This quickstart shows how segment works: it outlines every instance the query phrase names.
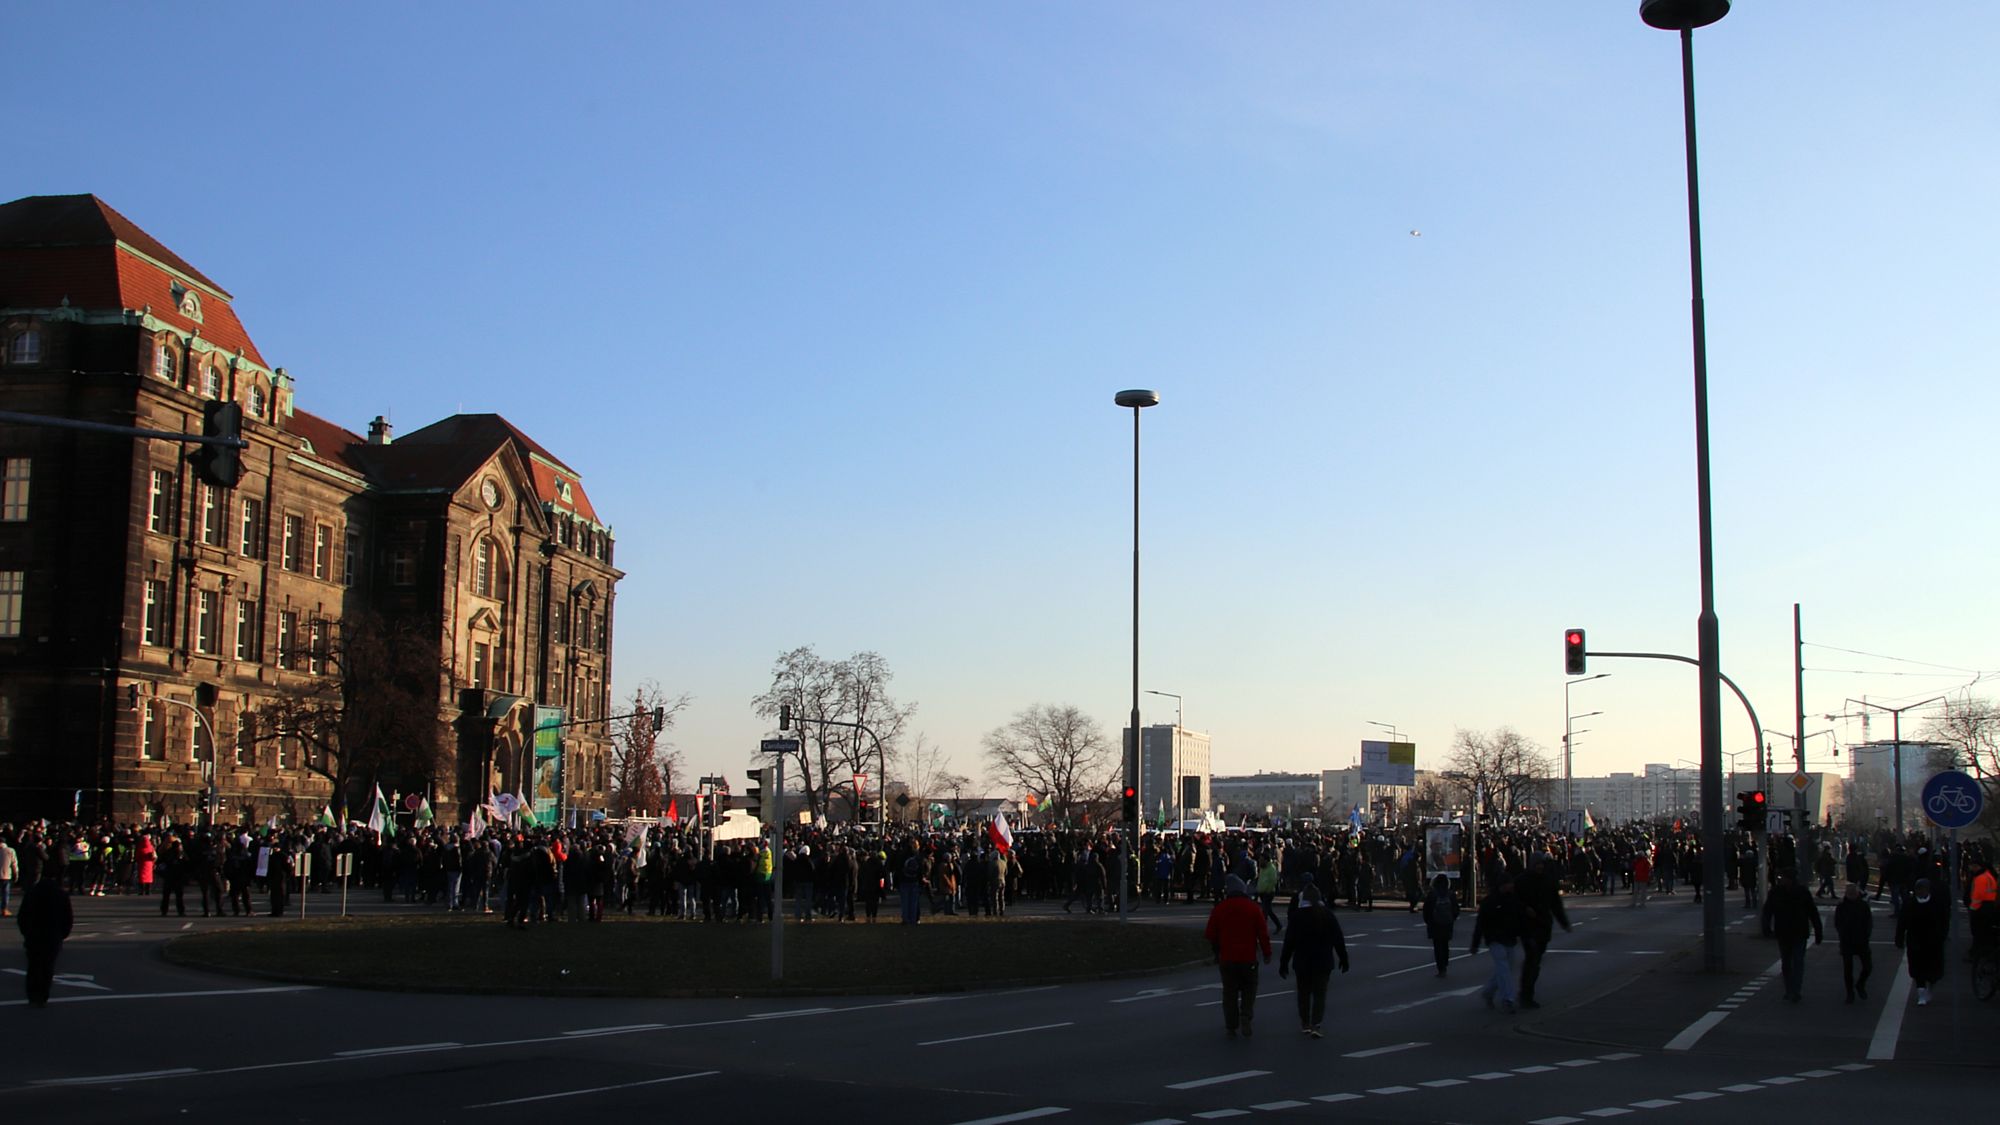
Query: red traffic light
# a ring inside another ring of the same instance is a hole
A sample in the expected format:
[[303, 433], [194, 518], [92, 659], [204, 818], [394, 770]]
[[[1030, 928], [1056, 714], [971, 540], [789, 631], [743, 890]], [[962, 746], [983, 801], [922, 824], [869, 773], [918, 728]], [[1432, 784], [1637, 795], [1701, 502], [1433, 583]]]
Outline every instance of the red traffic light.
[[1565, 631], [1565, 641], [1564, 664], [1566, 675], [1573, 676], [1585, 675], [1586, 661], [1585, 633], [1583, 629], [1573, 628]]
[[1761, 805], [1765, 804], [1767, 799], [1766, 794], [1762, 791], [1753, 791], [1750, 795], [1751, 802], [1756, 805]]
[[1128, 785], [1123, 788], [1122, 796], [1126, 799], [1131, 799], [1136, 798], [1137, 791], [1134, 786]]
[[1566, 643], [1572, 645], [1581, 645], [1584, 639], [1583, 634], [1579, 631], [1572, 630], [1566, 634]]

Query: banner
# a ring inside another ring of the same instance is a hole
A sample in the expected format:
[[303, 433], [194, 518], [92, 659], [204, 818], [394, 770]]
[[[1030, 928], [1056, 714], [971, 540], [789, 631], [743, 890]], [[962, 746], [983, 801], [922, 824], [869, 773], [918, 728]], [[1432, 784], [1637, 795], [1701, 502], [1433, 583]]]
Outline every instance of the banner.
[[1425, 830], [1425, 844], [1426, 872], [1431, 878], [1441, 874], [1454, 881], [1460, 877], [1465, 835], [1463, 827], [1457, 823], [1429, 824]]
[[537, 706], [535, 711], [534, 752], [535, 763], [531, 810], [526, 812], [533, 823], [548, 826], [558, 824], [563, 794], [563, 750], [562, 727], [566, 717], [564, 710], [560, 708]]
[[1361, 782], [1366, 785], [1399, 786], [1413, 786], [1415, 782], [1416, 747], [1414, 743], [1365, 740], [1361, 742]]

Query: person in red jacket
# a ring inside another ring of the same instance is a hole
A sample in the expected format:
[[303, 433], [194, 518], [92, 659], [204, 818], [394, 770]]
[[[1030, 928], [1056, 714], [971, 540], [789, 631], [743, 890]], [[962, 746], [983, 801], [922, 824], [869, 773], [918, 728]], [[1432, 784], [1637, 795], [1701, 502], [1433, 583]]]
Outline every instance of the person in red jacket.
[[1225, 897], [1213, 907], [1205, 931], [1220, 972], [1223, 992], [1222, 1007], [1227, 1037], [1234, 1038], [1240, 1029], [1245, 1038], [1250, 1036], [1258, 990], [1258, 954], [1266, 964], [1272, 960], [1272, 945], [1262, 909], [1249, 897], [1246, 882], [1232, 874], [1225, 882]]

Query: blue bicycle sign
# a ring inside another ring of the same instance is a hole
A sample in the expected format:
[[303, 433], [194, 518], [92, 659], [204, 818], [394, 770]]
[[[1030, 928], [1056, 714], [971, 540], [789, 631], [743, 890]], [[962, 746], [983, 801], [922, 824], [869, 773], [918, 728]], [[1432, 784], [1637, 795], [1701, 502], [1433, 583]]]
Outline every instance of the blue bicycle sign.
[[1928, 819], [1941, 828], [1954, 829], [1967, 827], [1978, 819], [1983, 805], [1983, 793], [1979, 785], [1972, 777], [1961, 771], [1946, 771], [1933, 776], [1923, 789], [1921, 799], [1923, 810]]

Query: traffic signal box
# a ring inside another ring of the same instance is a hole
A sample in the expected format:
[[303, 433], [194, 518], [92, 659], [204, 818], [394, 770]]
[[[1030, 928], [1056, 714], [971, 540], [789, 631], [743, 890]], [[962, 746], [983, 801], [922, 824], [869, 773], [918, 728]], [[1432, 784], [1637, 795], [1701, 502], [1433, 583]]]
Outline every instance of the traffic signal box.
[[749, 770], [747, 791], [740, 807], [758, 819], [763, 819], [763, 792], [766, 770], [761, 768]]
[[1762, 789], [1738, 793], [1739, 826], [1744, 830], [1751, 831], [1764, 831], [1767, 825], [1768, 802], [1766, 793]]
[[1128, 783], [1122, 789], [1122, 819], [1128, 823], [1138, 823], [1139, 817], [1137, 787]]
[[[221, 488], [234, 488], [242, 475], [241, 449], [240, 445], [204, 443], [198, 446], [189, 457], [199, 478], [210, 485]], [[204, 405], [203, 437], [234, 443], [241, 441], [242, 408], [238, 403], [210, 401]]]
[[1586, 664], [1585, 634], [1581, 628], [1566, 629], [1564, 647], [1565, 671], [1568, 676], [1580, 676], [1585, 674]]

